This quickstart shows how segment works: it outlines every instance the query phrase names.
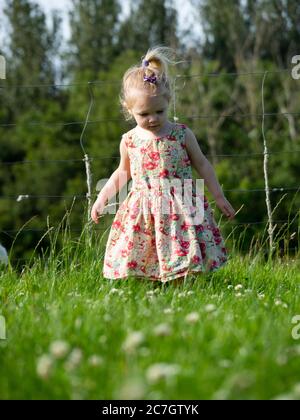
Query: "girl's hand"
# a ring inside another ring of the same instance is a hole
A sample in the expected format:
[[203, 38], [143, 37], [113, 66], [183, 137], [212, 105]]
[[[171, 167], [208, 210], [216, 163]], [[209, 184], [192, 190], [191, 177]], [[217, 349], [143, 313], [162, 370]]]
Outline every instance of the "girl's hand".
[[228, 217], [229, 221], [233, 219], [235, 215], [235, 211], [231, 205], [224, 196], [222, 197], [216, 198], [216, 204], [223, 213], [224, 215]]
[[91, 217], [93, 221], [97, 224], [98, 224], [98, 219], [102, 213], [105, 206], [105, 205], [103, 202], [103, 201], [97, 199], [94, 204], [91, 211]]

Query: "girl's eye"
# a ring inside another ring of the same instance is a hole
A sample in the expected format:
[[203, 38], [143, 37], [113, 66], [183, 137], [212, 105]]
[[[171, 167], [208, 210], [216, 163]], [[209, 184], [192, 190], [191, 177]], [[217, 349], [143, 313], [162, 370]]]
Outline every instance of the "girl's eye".
[[161, 111], [157, 111], [158, 114], [165, 112], [162, 110]]

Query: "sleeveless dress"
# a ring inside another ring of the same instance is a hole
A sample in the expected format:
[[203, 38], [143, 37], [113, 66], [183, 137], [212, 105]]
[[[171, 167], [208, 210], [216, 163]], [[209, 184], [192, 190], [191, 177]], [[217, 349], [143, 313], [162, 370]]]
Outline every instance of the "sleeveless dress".
[[[157, 280], [164, 282], [195, 272], [206, 272], [215, 270], [222, 266], [227, 260], [227, 252], [225, 248], [223, 239], [214, 219], [212, 210], [204, 194], [199, 193], [195, 181], [192, 177], [192, 169], [190, 160], [186, 150], [185, 139], [186, 125], [175, 123], [168, 135], [147, 140], [140, 138], [134, 129], [124, 134], [129, 157], [132, 181], [132, 187], [124, 201], [120, 205], [111, 227], [108, 238], [104, 257], [103, 274], [105, 278], [112, 279], [131, 277], [142, 277], [152, 280]], [[186, 204], [182, 190], [189, 181], [193, 201]], [[194, 205], [197, 198], [197, 205]], [[201, 213], [199, 207], [203, 209]]]

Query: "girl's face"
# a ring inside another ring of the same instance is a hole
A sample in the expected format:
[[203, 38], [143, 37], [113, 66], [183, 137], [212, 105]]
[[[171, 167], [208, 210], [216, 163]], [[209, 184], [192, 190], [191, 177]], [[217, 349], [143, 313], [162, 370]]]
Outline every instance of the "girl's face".
[[167, 99], [162, 95], [156, 95], [156, 96], [143, 93], [144, 92], [139, 91], [135, 96], [134, 104], [131, 108], [130, 111], [139, 127], [148, 131], [155, 133], [161, 130], [166, 125], [167, 121], [167, 116], [169, 103]]

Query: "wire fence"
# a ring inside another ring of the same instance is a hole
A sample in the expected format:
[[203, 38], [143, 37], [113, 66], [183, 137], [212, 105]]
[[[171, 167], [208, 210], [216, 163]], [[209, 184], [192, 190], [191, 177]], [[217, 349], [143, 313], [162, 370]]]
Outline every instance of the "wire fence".
[[[176, 96], [176, 81], [183, 80], [207, 77], [236, 77], [253, 76], [262, 77], [261, 91], [262, 113], [226, 113], [203, 115], [183, 115], [179, 118], [186, 120], [192, 120], [203, 119], [208, 120], [218, 118], [258, 118], [262, 120], [261, 130], [264, 141], [264, 150], [260, 153], [248, 153], [216, 154], [214, 157], [263, 159], [264, 177], [265, 185], [260, 188], [251, 188], [247, 189], [235, 188], [222, 189], [224, 192], [239, 193], [248, 193], [252, 194], [261, 193], [265, 193], [268, 212], [268, 222], [262, 221], [245, 221], [237, 223], [235, 226], [268, 224], [268, 230], [270, 242], [269, 245], [271, 251], [273, 247], [273, 237], [274, 225], [290, 222], [287, 220], [273, 220], [272, 211], [270, 201], [270, 194], [281, 192], [286, 193], [299, 191], [300, 185], [273, 187], [269, 186], [268, 179], [268, 160], [269, 156], [281, 154], [296, 154], [300, 152], [298, 149], [281, 151], [277, 150], [269, 150], [267, 142], [264, 124], [265, 124], [265, 118], [283, 116], [300, 116], [300, 112], [265, 112], [264, 95], [264, 84], [268, 74], [290, 73], [292, 69], [281, 69], [276, 71], [270, 71], [218, 73], [205, 73], [194, 75], [176, 75], [174, 79], [174, 103], [173, 118], [175, 122], [178, 121]], [[53, 88], [67, 88], [80, 86], [88, 88], [90, 100], [88, 109], [85, 120], [71, 121], [31, 121], [16, 123], [1, 123], [0, 127], [4, 129], [16, 127], [20, 125], [25, 126], [62, 126], [66, 127], [78, 125], [83, 126], [79, 139], [80, 146], [84, 156], [84, 159], [57, 159], [41, 160], [5, 161], [0, 162], [0, 167], [2, 166], [46, 164], [80, 164], [84, 163], [86, 171], [87, 191], [86, 195], [78, 194], [62, 195], [40, 194], [33, 195], [24, 193], [0, 197], [1, 200], [14, 200], [18, 202], [26, 200], [36, 200], [41, 199], [58, 200], [65, 199], [88, 200], [89, 213], [90, 215], [91, 198], [97, 194], [92, 194], [91, 177], [91, 162], [96, 161], [105, 161], [109, 159], [116, 159], [120, 156], [99, 156], [89, 157], [85, 148], [84, 142], [84, 138], [87, 127], [91, 124], [101, 124], [113, 122], [124, 122], [123, 118], [102, 118], [90, 120], [90, 115], [95, 103], [95, 97], [93, 89], [99, 86], [102, 87], [106, 85], [116, 85], [120, 86], [120, 81], [100, 81], [95, 81], [76, 83], [20, 85], [5, 85], [0, 86], [0, 91], [12, 89]], [[46, 232], [42, 229], [26, 229], [21, 232]], [[20, 232], [16, 230], [4, 230], [0, 233], [9, 234]], [[119, 203], [113, 203], [109, 206], [121, 204]], [[72, 232], [79, 232], [82, 230], [79, 229]], [[207, 157], [213, 157], [208, 154]]]

